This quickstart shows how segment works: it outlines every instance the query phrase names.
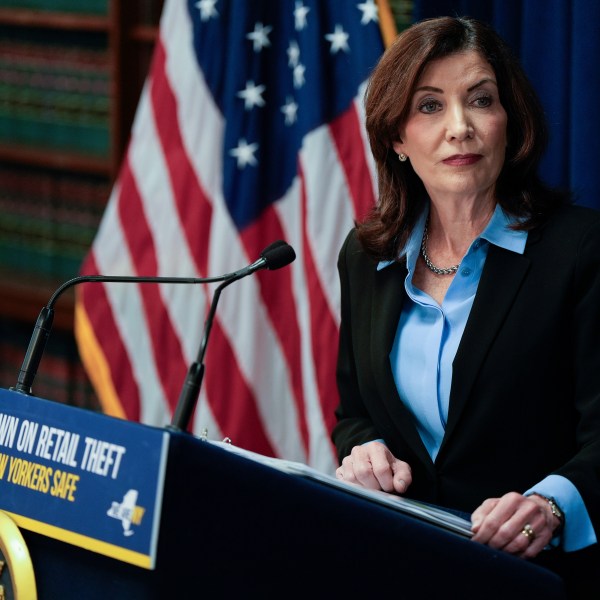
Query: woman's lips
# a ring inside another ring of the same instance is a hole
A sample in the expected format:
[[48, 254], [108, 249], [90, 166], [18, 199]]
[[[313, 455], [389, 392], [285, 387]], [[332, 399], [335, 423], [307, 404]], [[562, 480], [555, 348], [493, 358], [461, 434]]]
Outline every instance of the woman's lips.
[[479, 154], [456, 154], [458, 155], [453, 155], [441, 161], [445, 164], [453, 166], [460, 166], [471, 165], [479, 161], [483, 156]]

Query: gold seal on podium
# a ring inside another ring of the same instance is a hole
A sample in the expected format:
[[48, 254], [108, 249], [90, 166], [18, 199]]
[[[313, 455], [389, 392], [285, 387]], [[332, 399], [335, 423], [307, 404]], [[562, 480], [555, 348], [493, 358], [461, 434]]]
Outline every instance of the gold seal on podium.
[[9, 515], [0, 510], [0, 600], [37, 600], [37, 591], [33, 566], [29, 552], [21, 532]]

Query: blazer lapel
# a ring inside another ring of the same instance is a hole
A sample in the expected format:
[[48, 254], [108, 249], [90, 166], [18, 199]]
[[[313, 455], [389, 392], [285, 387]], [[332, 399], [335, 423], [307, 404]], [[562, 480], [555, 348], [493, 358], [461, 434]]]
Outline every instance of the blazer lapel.
[[492, 245], [489, 251], [477, 292], [453, 365], [453, 370], [448, 419], [443, 443], [440, 450], [441, 454], [456, 425], [465, 406], [487, 350], [494, 340], [512, 304], [530, 264], [529, 259], [523, 255], [517, 254]]
[[370, 348], [374, 374], [380, 395], [393, 423], [423, 462], [431, 463], [431, 459], [413, 422], [413, 418], [400, 399], [393, 376], [389, 358], [394, 341], [404, 300], [406, 296], [404, 285], [406, 274], [406, 266], [402, 263], [395, 263], [376, 273], [372, 300]]

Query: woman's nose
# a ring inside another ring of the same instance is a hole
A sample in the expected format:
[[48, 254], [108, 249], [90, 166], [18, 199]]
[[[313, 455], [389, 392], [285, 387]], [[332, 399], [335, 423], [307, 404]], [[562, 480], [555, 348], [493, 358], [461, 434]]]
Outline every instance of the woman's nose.
[[470, 122], [467, 114], [463, 107], [453, 107], [447, 111], [446, 138], [449, 141], [455, 139], [460, 141], [472, 137], [473, 133], [473, 128]]

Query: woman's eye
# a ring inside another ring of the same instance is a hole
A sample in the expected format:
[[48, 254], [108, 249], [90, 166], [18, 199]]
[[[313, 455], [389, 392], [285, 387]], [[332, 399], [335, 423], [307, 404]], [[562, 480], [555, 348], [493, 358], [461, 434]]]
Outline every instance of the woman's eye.
[[422, 102], [418, 105], [418, 110], [423, 113], [432, 113], [437, 111], [440, 107], [440, 103], [435, 100], [430, 99]]
[[492, 104], [492, 100], [491, 96], [486, 95], [484, 96], [480, 96], [476, 98], [475, 97], [474, 103], [477, 107], [484, 108], [488, 107]]

